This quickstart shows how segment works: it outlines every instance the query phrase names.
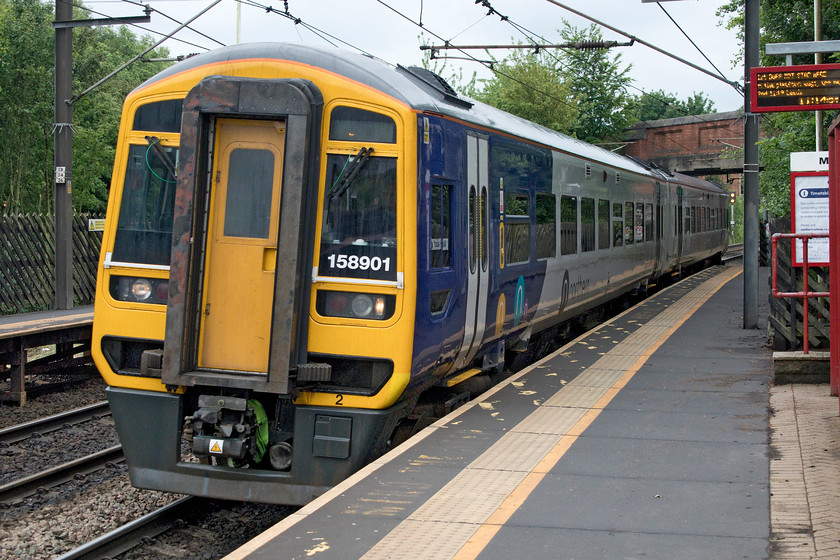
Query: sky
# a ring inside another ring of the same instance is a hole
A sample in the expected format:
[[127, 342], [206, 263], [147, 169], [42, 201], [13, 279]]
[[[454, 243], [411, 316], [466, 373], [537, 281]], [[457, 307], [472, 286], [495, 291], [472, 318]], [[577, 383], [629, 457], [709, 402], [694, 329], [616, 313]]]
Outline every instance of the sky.
[[[237, 21], [240, 21], [240, 42], [283, 41], [329, 46], [328, 40], [343, 49], [361, 50], [393, 64], [420, 65], [423, 55], [419, 47], [422, 43], [440, 45], [444, 39], [455, 45], [506, 45], [528, 40], [520, 29], [543, 37], [549, 43], [562, 43], [559, 32], [565, 20], [577, 28], [588, 28], [592, 22], [546, 0], [486, 0], [498, 14], [508, 17], [506, 22], [473, 0], [247, 0], [240, 4], [234, 0], [223, 0], [189, 25], [201, 35], [186, 28], [164, 43], [173, 55], [186, 55], [237, 43]], [[741, 49], [735, 32], [722, 27], [715, 11], [727, 0], [676, 0], [645, 4], [640, 0], [561, 0], [562, 4], [709, 70], [717, 72], [662, 9], [666, 11], [729, 81], [743, 82], [743, 61], [733, 64]], [[731, 86], [638, 43], [630, 47], [617, 47], [610, 52], [621, 55], [622, 64], [632, 64], [633, 94], [661, 90], [684, 99], [700, 91], [712, 100], [718, 113], [743, 108], [743, 97]], [[212, 4], [212, 0], [145, 0], [156, 11], [145, 28], [164, 34], [170, 33], [182, 24]], [[83, 3], [95, 11], [90, 18], [142, 15], [141, 5], [115, 0], [91, 0]], [[476, 61], [448, 60], [443, 76], [460, 69], [465, 78], [477, 71], [479, 79], [490, 77], [489, 71]], [[258, 4], [287, 12], [323, 34], [326, 39], [285, 17], [248, 4]], [[628, 42], [627, 36], [602, 28], [604, 39]], [[162, 36], [134, 28], [137, 34], [149, 34], [157, 40]], [[495, 58], [503, 58], [509, 51], [493, 50]], [[486, 58], [484, 51], [468, 51], [477, 58]]]

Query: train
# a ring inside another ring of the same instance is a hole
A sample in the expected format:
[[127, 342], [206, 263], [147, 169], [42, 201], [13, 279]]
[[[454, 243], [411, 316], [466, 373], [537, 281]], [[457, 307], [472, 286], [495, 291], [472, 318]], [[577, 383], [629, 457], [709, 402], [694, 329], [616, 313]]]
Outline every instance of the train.
[[124, 101], [98, 272], [91, 351], [102, 378], [134, 487], [234, 500], [303, 505], [393, 447], [430, 408], [444, 414], [487, 386], [512, 361], [597, 307], [697, 265], [719, 260], [728, 243], [726, 192], [719, 186], [598, 148], [462, 96], [430, 70], [390, 64], [368, 55], [290, 43], [254, 43], [221, 48], [178, 62], [136, 88]]

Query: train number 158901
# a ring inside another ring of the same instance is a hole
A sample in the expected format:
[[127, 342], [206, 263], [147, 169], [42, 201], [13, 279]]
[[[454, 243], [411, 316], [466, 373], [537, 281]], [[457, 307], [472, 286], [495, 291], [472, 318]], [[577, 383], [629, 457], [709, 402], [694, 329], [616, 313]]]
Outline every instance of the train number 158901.
[[329, 254], [327, 258], [330, 268], [335, 269], [364, 270], [381, 271], [390, 272], [391, 257], [382, 258], [378, 256], [355, 255]]

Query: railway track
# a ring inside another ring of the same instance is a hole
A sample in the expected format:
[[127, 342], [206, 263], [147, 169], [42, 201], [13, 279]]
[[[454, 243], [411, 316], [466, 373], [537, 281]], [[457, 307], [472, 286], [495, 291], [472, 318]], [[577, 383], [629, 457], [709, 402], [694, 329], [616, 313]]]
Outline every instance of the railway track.
[[170, 529], [176, 524], [197, 514], [204, 509], [202, 503], [205, 499], [188, 496], [179, 499], [134, 521], [116, 529], [60, 556], [55, 560], [90, 560], [115, 557]]
[[73, 479], [124, 461], [122, 447], [118, 445], [51, 468], [20, 479], [15, 480], [0, 486], [0, 502], [10, 503], [19, 500], [51, 487], [57, 486]]
[[41, 435], [77, 424], [107, 416], [111, 414], [107, 400], [98, 403], [24, 423], [0, 429], [0, 444], [11, 444], [25, 440], [35, 435]]
[[[43, 490], [60, 485], [73, 479], [124, 461], [121, 445], [117, 445], [46, 469], [36, 473], [0, 485], [0, 503], [10, 503], [25, 498]], [[110, 415], [110, 410], [106, 401], [98, 403], [0, 430], [0, 444], [5, 446], [21, 442], [36, 437]]]

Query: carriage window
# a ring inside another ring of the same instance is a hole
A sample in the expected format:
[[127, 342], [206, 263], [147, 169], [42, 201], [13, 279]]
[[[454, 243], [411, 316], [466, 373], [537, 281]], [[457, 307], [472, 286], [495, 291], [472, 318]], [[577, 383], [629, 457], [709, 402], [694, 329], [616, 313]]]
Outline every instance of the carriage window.
[[696, 207], [692, 206], [690, 209], [691, 227], [691, 233], [697, 233], [697, 218]]
[[591, 198], [581, 198], [581, 252], [587, 252], [595, 249], [595, 200]]
[[645, 204], [645, 241], [649, 241], [653, 240], [654, 235], [653, 218], [653, 204]]
[[228, 185], [226, 193], [224, 235], [228, 237], [238, 237], [267, 239], [269, 235], [270, 220], [271, 214], [264, 210], [271, 207], [275, 161], [274, 155], [270, 150], [236, 148], [230, 154], [228, 165]]
[[623, 245], [624, 232], [624, 228], [623, 205], [620, 203], [613, 203], [612, 207], [613, 209], [612, 215], [613, 227], [613, 244], [617, 247]]
[[174, 172], [178, 159], [178, 148], [159, 146], [161, 153], [148, 145], [130, 145], [113, 254], [113, 261], [161, 265], [169, 265], [175, 193], [175, 177]]
[[393, 119], [385, 115], [352, 107], [339, 106], [332, 110], [331, 114], [329, 140], [363, 142], [396, 143], [396, 126]]
[[598, 249], [606, 249], [610, 248], [610, 202], [607, 200], [599, 199], [598, 204], [598, 214], [597, 218], [598, 224]]
[[451, 222], [450, 191], [450, 185], [433, 185], [431, 191], [431, 217], [430, 263], [432, 268], [446, 268], [450, 266], [450, 244]]
[[135, 113], [132, 128], [135, 130], [157, 132], [166, 132], [179, 133], [181, 129], [182, 105], [183, 99], [176, 99], [151, 103], [140, 106]]
[[577, 250], [577, 197], [561, 196], [561, 255], [575, 254]]
[[397, 159], [387, 157], [369, 157], [341, 154], [328, 154], [326, 165], [326, 178], [319, 266], [319, 275], [386, 280], [396, 280], [397, 206], [396, 184], [397, 180]]
[[634, 241], [637, 243], [644, 241], [644, 203], [636, 203], [635, 214], [635, 220]]
[[634, 206], [632, 202], [625, 202], [625, 218], [624, 237], [625, 245], [633, 244], [634, 240]]
[[536, 199], [537, 249], [537, 259], [556, 257], [556, 197], [552, 194], [537, 194]]
[[526, 193], [506, 193], [505, 198], [505, 261], [511, 264], [529, 261], [530, 245], [530, 230], [529, 199]]

